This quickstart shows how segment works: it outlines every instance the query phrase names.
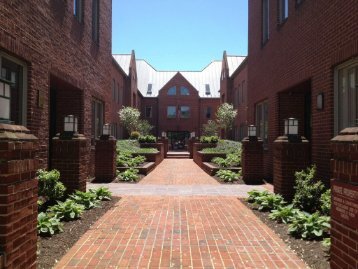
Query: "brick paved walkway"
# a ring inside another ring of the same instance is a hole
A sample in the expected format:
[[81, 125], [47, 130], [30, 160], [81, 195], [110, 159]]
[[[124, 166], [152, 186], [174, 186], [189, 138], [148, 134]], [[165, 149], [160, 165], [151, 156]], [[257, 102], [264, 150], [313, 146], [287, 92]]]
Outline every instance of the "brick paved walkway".
[[[175, 182], [176, 186], [160, 185], [143, 185], [124, 184], [146, 189], [155, 188], [157, 190], [146, 195], [132, 195], [128, 193], [110, 210], [98, 221], [90, 229], [62, 259], [55, 268], [228, 268], [306, 268], [304, 263], [264, 224], [248, 209], [237, 199], [238, 192], [231, 196], [224, 196], [221, 192], [211, 195], [187, 195], [175, 192], [171, 195], [164, 195], [159, 190], [169, 190], [173, 187], [183, 190], [193, 188], [217, 188], [228, 187], [221, 185], [205, 185], [187, 186], [179, 185], [181, 176], [176, 174], [170, 181], [165, 181], [168, 167], [181, 166], [188, 168], [192, 165], [186, 160], [178, 160], [176, 164], [166, 161], [153, 172], [157, 174], [158, 178], [151, 177], [153, 181], [164, 183]], [[184, 178], [184, 182], [196, 184], [202, 180], [207, 181], [202, 171], [193, 169], [198, 178]], [[147, 177], [147, 184], [151, 184]]]

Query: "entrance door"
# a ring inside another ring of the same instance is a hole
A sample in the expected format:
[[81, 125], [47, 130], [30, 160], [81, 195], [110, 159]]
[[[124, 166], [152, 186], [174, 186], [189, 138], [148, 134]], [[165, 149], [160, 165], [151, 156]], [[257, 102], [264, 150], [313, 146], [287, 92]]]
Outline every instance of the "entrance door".
[[190, 132], [188, 131], [169, 131], [168, 133], [167, 131], [169, 141], [170, 149], [172, 150], [176, 150], [180, 151], [183, 150], [187, 150], [187, 141], [190, 137]]

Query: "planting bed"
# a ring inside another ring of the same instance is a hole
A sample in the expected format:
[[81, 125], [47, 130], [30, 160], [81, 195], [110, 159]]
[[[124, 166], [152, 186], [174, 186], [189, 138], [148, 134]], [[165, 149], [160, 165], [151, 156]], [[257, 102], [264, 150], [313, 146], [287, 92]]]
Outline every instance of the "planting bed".
[[[150, 173], [155, 167], [155, 163], [153, 162], [146, 162], [141, 165], [137, 167], [132, 167], [139, 170], [139, 174], [146, 175]], [[126, 170], [130, 168], [128, 167], [117, 167], [117, 170], [121, 172]]]
[[294, 238], [288, 234], [288, 225], [274, 221], [269, 219], [270, 212], [264, 212], [256, 210], [254, 206], [246, 201], [245, 199], [238, 199], [249, 208], [252, 209], [253, 213], [264, 223], [274, 231], [285, 243], [307, 263], [311, 268], [318, 269], [325, 269], [330, 268], [329, 260], [329, 256], [325, 249], [322, 245], [322, 241], [317, 241], [313, 240], [309, 241]]
[[96, 221], [117, 203], [121, 199], [118, 197], [112, 197], [111, 201], [102, 201], [99, 208], [93, 208], [93, 209], [84, 211], [81, 219], [73, 221], [67, 222], [63, 222], [64, 226], [64, 230], [62, 233], [56, 234], [51, 237], [42, 237], [38, 236], [38, 247], [37, 268], [41, 269], [45, 269], [52, 268], [55, 264], [80, 238]]

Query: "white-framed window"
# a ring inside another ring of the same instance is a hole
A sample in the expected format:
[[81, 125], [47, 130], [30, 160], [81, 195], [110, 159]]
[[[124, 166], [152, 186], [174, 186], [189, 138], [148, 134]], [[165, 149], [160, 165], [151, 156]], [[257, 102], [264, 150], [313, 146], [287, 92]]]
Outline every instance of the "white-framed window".
[[257, 132], [257, 136], [261, 138], [266, 146], [268, 142], [268, 104], [267, 100], [260, 103], [256, 104], [255, 112], [256, 120]]
[[205, 94], [207, 95], [211, 95], [211, 91], [210, 86], [209, 84], [205, 84]]
[[262, 44], [264, 44], [268, 41], [269, 37], [269, 0], [262, 0]]
[[335, 89], [335, 135], [345, 128], [349, 127], [358, 126], [358, 58], [355, 59], [336, 67], [334, 77]]
[[7, 54], [0, 51], [0, 78], [5, 81], [2, 94], [4, 98], [8, 98], [6, 102], [10, 105], [5, 109], [5, 104], [0, 104], [3, 116], [1, 117], [0, 122], [2, 122], [26, 126], [27, 120], [27, 64]]
[[104, 120], [104, 105], [102, 101], [95, 99], [93, 99], [92, 102], [92, 144], [94, 144], [95, 139], [102, 135], [103, 124]]
[[152, 83], [148, 83], [147, 90], [147, 95], [152, 95], [152, 88], [153, 84]]
[[176, 106], [168, 106], [167, 109], [167, 118], [176, 118]]
[[177, 95], [176, 94], [176, 86], [172, 86], [174, 87], [169, 88], [167, 94], [171, 96]]
[[180, 106], [180, 117], [183, 118], [190, 118], [190, 107], [188, 106]]
[[73, 3], [73, 12], [75, 17], [78, 21], [78, 22], [82, 23], [83, 21], [83, 0], [74, 0]]
[[288, 17], [288, 15], [289, 1], [287, 0], [279, 0], [278, 13], [279, 11], [279, 23], [283, 23]]
[[181, 86], [180, 89], [180, 95], [182, 95], [186, 96], [190, 95], [189, 89], [183, 86]]

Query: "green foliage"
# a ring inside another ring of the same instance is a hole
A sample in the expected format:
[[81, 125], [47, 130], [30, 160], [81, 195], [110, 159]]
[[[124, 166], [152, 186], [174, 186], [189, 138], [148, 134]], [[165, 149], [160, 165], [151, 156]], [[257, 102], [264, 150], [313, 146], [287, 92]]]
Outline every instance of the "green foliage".
[[129, 168], [131, 169], [128, 169], [123, 172], [119, 173], [118, 178], [119, 180], [129, 182], [136, 182], [139, 178], [139, 174], [138, 176], [139, 170], [137, 169]]
[[138, 139], [139, 143], [156, 143], [156, 137], [151, 135], [143, 135], [145, 136], [140, 136]]
[[267, 211], [275, 209], [277, 209], [280, 207], [284, 206], [286, 203], [281, 195], [268, 193], [270, 194], [264, 195], [262, 195], [256, 198], [255, 199], [254, 204], [259, 207], [258, 208], [259, 211]]
[[117, 143], [117, 152], [118, 154], [133, 153], [139, 153], [137, 154], [146, 153], [157, 153], [158, 151], [157, 149], [153, 148], [140, 148], [140, 145], [138, 141], [136, 140], [118, 140]]
[[137, 130], [144, 136], [147, 135], [149, 135], [151, 131], [154, 127], [155, 126], [153, 126], [146, 120], [140, 119], [138, 122]]
[[47, 202], [51, 203], [57, 200], [62, 198], [64, 196], [66, 189], [62, 182], [59, 181], [60, 175], [59, 171], [54, 169], [55, 170], [48, 171], [41, 169], [40, 168], [37, 172], [39, 191], [38, 190], [38, 195], [44, 199], [44, 202]]
[[220, 167], [228, 167], [227, 163], [225, 158], [220, 157], [216, 157], [212, 159], [212, 163], [216, 164]]
[[218, 142], [219, 140], [220, 139], [216, 136], [201, 136], [200, 138], [200, 142], [203, 143], [210, 143], [214, 144]]
[[205, 124], [203, 124], [203, 136], [218, 136], [219, 129], [219, 125], [213, 120], [207, 120], [209, 121]]
[[325, 247], [328, 251], [330, 249], [331, 245], [331, 238], [329, 237], [325, 238], [322, 240], [322, 244], [324, 248]]
[[68, 221], [73, 220], [80, 218], [84, 210], [84, 206], [82, 204], [78, 204], [74, 201], [70, 199], [68, 199], [64, 202], [62, 202], [58, 201], [57, 204], [47, 209], [49, 210], [47, 211], [53, 213], [56, 217], [62, 220]]
[[239, 155], [237, 156], [241, 156], [241, 143], [236, 141], [226, 140], [219, 140], [215, 148], [206, 148], [201, 151], [204, 153], [224, 153], [228, 154], [233, 153]]
[[254, 190], [248, 192], [248, 196], [247, 201], [250, 203], [255, 203], [256, 199], [259, 197], [261, 197], [266, 196], [270, 194], [267, 190], [263, 191], [257, 190], [254, 189]]
[[96, 199], [102, 201], [106, 200], [107, 201], [111, 200], [112, 194], [112, 193], [108, 188], [104, 187], [100, 187], [96, 189], [89, 189], [89, 193], [90, 192], [96, 195]]
[[328, 189], [321, 195], [320, 200], [321, 207], [320, 208], [321, 213], [325, 215], [330, 215], [331, 203], [331, 191], [332, 190]]
[[314, 166], [306, 169], [295, 173], [296, 181], [295, 189], [296, 191], [293, 200], [293, 206], [307, 212], [312, 213], [320, 210], [321, 206], [320, 198], [324, 190], [324, 186], [321, 181], [315, 181], [316, 167]]
[[326, 216], [320, 216], [318, 212], [311, 214], [304, 212], [300, 212], [292, 219], [292, 223], [289, 226], [288, 232], [293, 235], [305, 239], [319, 239], [327, 235], [329, 231], [330, 227], [330, 217]]
[[226, 134], [226, 131], [232, 129], [233, 124], [235, 119], [237, 115], [237, 110], [234, 109], [232, 104], [224, 103], [219, 106], [219, 107], [216, 114], [217, 120], [218, 123], [220, 127], [224, 129]]
[[240, 176], [241, 175], [230, 170], [220, 169], [220, 170], [216, 172], [216, 176], [225, 181], [226, 182], [233, 182], [238, 180]]
[[299, 212], [299, 210], [294, 208], [292, 204], [283, 207], [281, 206], [276, 209], [273, 209], [271, 212], [269, 216], [270, 219], [278, 221], [279, 223], [283, 223], [287, 224], [292, 222], [292, 221]]
[[138, 139], [140, 136], [140, 132], [136, 131], [132, 131], [130, 134], [130, 139], [138, 140]]
[[42, 212], [38, 214], [37, 230], [39, 235], [46, 236], [51, 236], [55, 234], [55, 233], [62, 232], [63, 230], [63, 225], [64, 224], [60, 223], [60, 219], [55, 216], [55, 215]]
[[133, 131], [137, 131], [138, 124], [140, 117], [140, 113], [138, 109], [130, 107], [126, 107], [124, 105], [123, 108], [118, 111], [120, 112], [118, 112], [121, 123], [128, 132], [128, 133], [132, 133]]
[[240, 165], [241, 163], [241, 157], [237, 154], [235, 154], [231, 153], [230, 155], [229, 153], [225, 159], [221, 157], [216, 157], [212, 159], [212, 162], [216, 164], [220, 167], [224, 167], [222, 168], [229, 167], [236, 167]]
[[70, 198], [75, 202], [78, 204], [83, 205], [86, 210], [99, 206], [99, 202], [100, 202], [97, 198], [96, 194], [95, 194], [91, 192], [86, 192], [76, 191], [75, 194], [70, 195]]
[[135, 157], [133, 157], [131, 153], [125, 152], [121, 152], [117, 157], [117, 166], [122, 167], [137, 167], [142, 164], [146, 161], [146, 159], [145, 157], [140, 155]]

